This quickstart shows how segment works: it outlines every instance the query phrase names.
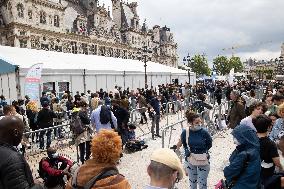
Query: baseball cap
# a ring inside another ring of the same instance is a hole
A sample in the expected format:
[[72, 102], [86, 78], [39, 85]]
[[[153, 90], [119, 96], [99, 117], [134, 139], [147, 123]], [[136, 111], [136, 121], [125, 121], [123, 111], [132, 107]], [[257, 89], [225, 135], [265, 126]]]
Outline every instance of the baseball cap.
[[161, 148], [154, 151], [151, 157], [151, 160], [165, 165], [173, 169], [178, 171], [178, 178], [180, 181], [183, 177], [183, 167], [178, 157], [175, 153], [175, 152], [169, 149], [165, 148]]

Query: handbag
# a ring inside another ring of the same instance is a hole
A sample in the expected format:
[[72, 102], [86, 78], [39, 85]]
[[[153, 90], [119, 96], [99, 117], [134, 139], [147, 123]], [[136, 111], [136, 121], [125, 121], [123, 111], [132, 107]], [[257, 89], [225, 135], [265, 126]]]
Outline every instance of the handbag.
[[222, 179], [215, 185], [215, 189], [231, 189], [231, 187], [228, 187], [226, 181]]
[[[192, 153], [191, 153], [189, 157], [187, 159], [189, 163], [195, 166], [204, 166], [209, 165], [209, 162], [207, 153], [198, 154]], [[188, 143], [189, 135], [189, 128], [187, 128], [186, 131], [186, 140], [188, 146], [189, 141]]]
[[208, 157], [207, 159], [207, 155], [206, 153], [200, 154], [191, 153], [189, 157], [188, 158], [188, 162], [193, 165], [196, 166], [205, 166], [209, 164]]

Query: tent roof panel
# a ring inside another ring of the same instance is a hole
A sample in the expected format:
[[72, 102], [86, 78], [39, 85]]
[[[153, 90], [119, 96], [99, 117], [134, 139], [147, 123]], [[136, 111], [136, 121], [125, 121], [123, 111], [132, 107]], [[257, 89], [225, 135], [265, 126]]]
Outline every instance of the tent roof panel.
[[[116, 58], [100, 56], [93, 55], [75, 54], [58, 52], [39, 50], [32, 49], [11, 47], [5, 46], [0, 46], [0, 59], [10, 63], [14, 65], [17, 65], [21, 68], [29, 68], [33, 65], [37, 63], [43, 63], [43, 69], [51, 69], [64, 70], [69, 69], [75, 70], [79, 69], [94, 70], [103, 71], [107, 70], [112, 71], [127, 71], [144, 72], [144, 63], [140, 61], [136, 60]], [[186, 74], [186, 71], [175, 68], [152, 62], [147, 62], [147, 72], [164, 73], [175, 73]], [[2, 70], [2, 63], [1, 68]]]

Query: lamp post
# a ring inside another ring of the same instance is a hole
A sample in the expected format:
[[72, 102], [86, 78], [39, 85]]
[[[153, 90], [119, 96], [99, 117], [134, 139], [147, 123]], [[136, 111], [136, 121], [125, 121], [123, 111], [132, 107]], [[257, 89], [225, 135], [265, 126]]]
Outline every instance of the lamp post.
[[139, 61], [143, 61], [144, 63], [144, 70], [145, 72], [144, 71], [145, 81], [145, 89], [147, 89], [147, 62], [150, 61], [151, 61], [151, 57], [152, 51], [149, 47], [145, 46], [143, 46], [141, 50], [140, 48], [137, 53], [137, 57]]
[[[188, 72], [188, 76], [189, 82], [188, 82], [190, 85], [190, 73], [192, 66], [194, 62], [194, 58], [190, 58], [190, 57], [189, 53], [187, 56], [183, 58], [184, 65], [188, 67], [186, 68]], [[187, 61], [187, 65], [185, 65], [186, 63]]]

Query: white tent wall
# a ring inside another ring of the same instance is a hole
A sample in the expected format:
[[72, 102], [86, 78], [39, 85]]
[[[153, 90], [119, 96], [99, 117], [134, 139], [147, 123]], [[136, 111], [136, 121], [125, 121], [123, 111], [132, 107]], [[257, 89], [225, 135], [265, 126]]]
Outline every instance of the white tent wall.
[[5, 96], [5, 97], [9, 104], [11, 101], [17, 99], [16, 81], [16, 74], [14, 73], [9, 73], [5, 74], [1, 74], [0, 77], [0, 94]]
[[123, 73], [120, 75], [116, 75], [115, 78], [115, 85], [116, 85], [123, 88], [121, 89], [124, 89], [124, 74]]
[[86, 76], [86, 90], [91, 90], [92, 92], [97, 91], [97, 79], [96, 75], [92, 75], [88, 74]]
[[[138, 73], [134, 75], [132, 75], [133, 81], [133, 88], [131, 89], [144, 88], [145, 88], [145, 75], [142, 73]], [[149, 80], [147, 77], [147, 81], [149, 85]]]
[[[74, 95], [77, 91], [84, 92], [84, 83], [83, 74], [81, 74], [82, 70], [76, 72], [70, 73], [67, 69], [66, 73], [62, 71], [60, 72], [53, 71], [53, 73], [49, 70], [50, 71], [43, 70], [41, 82], [41, 90], [44, 83], [51, 82], [55, 82], [55, 89], [58, 93], [58, 82], [69, 82], [69, 89]], [[93, 72], [90, 73], [86, 72], [86, 90], [90, 90], [93, 92], [97, 91], [101, 88], [108, 91], [113, 91], [115, 85], [122, 87], [124, 90], [124, 77], [123, 73], [102, 73], [96, 74]], [[179, 83], [184, 83], [188, 81], [188, 76], [179, 74], [157, 73], [148, 73], [148, 85], [151, 86], [151, 85], [155, 87], [159, 85], [168, 83], [172, 83], [172, 79], [178, 79]], [[144, 88], [144, 81], [145, 83], [144, 73], [125, 73], [125, 88], [129, 87], [131, 89]], [[7, 88], [8, 90], [8, 84], [10, 81], [11, 94], [10, 95], [12, 100], [17, 98], [16, 92], [15, 73], [9, 75], [10, 79], [8, 80], [6, 74], [0, 76], [0, 80], [2, 77], [2, 86], [1, 91], [3, 88], [4, 94], [8, 98], [9, 94]], [[24, 97], [24, 90], [26, 71], [22, 71], [20, 75], [21, 96]], [[193, 75], [191, 76], [191, 82], [195, 82]], [[15, 83], [11, 83], [12, 81]]]
[[97, 85], [96, 90], [102, 89], [101, 88], [105, 90], [107, 85], [106, 82], [106, 77], [108, 76], [104, 75], [97, 75], [96, 78], [97, 80], [96, 81]]

